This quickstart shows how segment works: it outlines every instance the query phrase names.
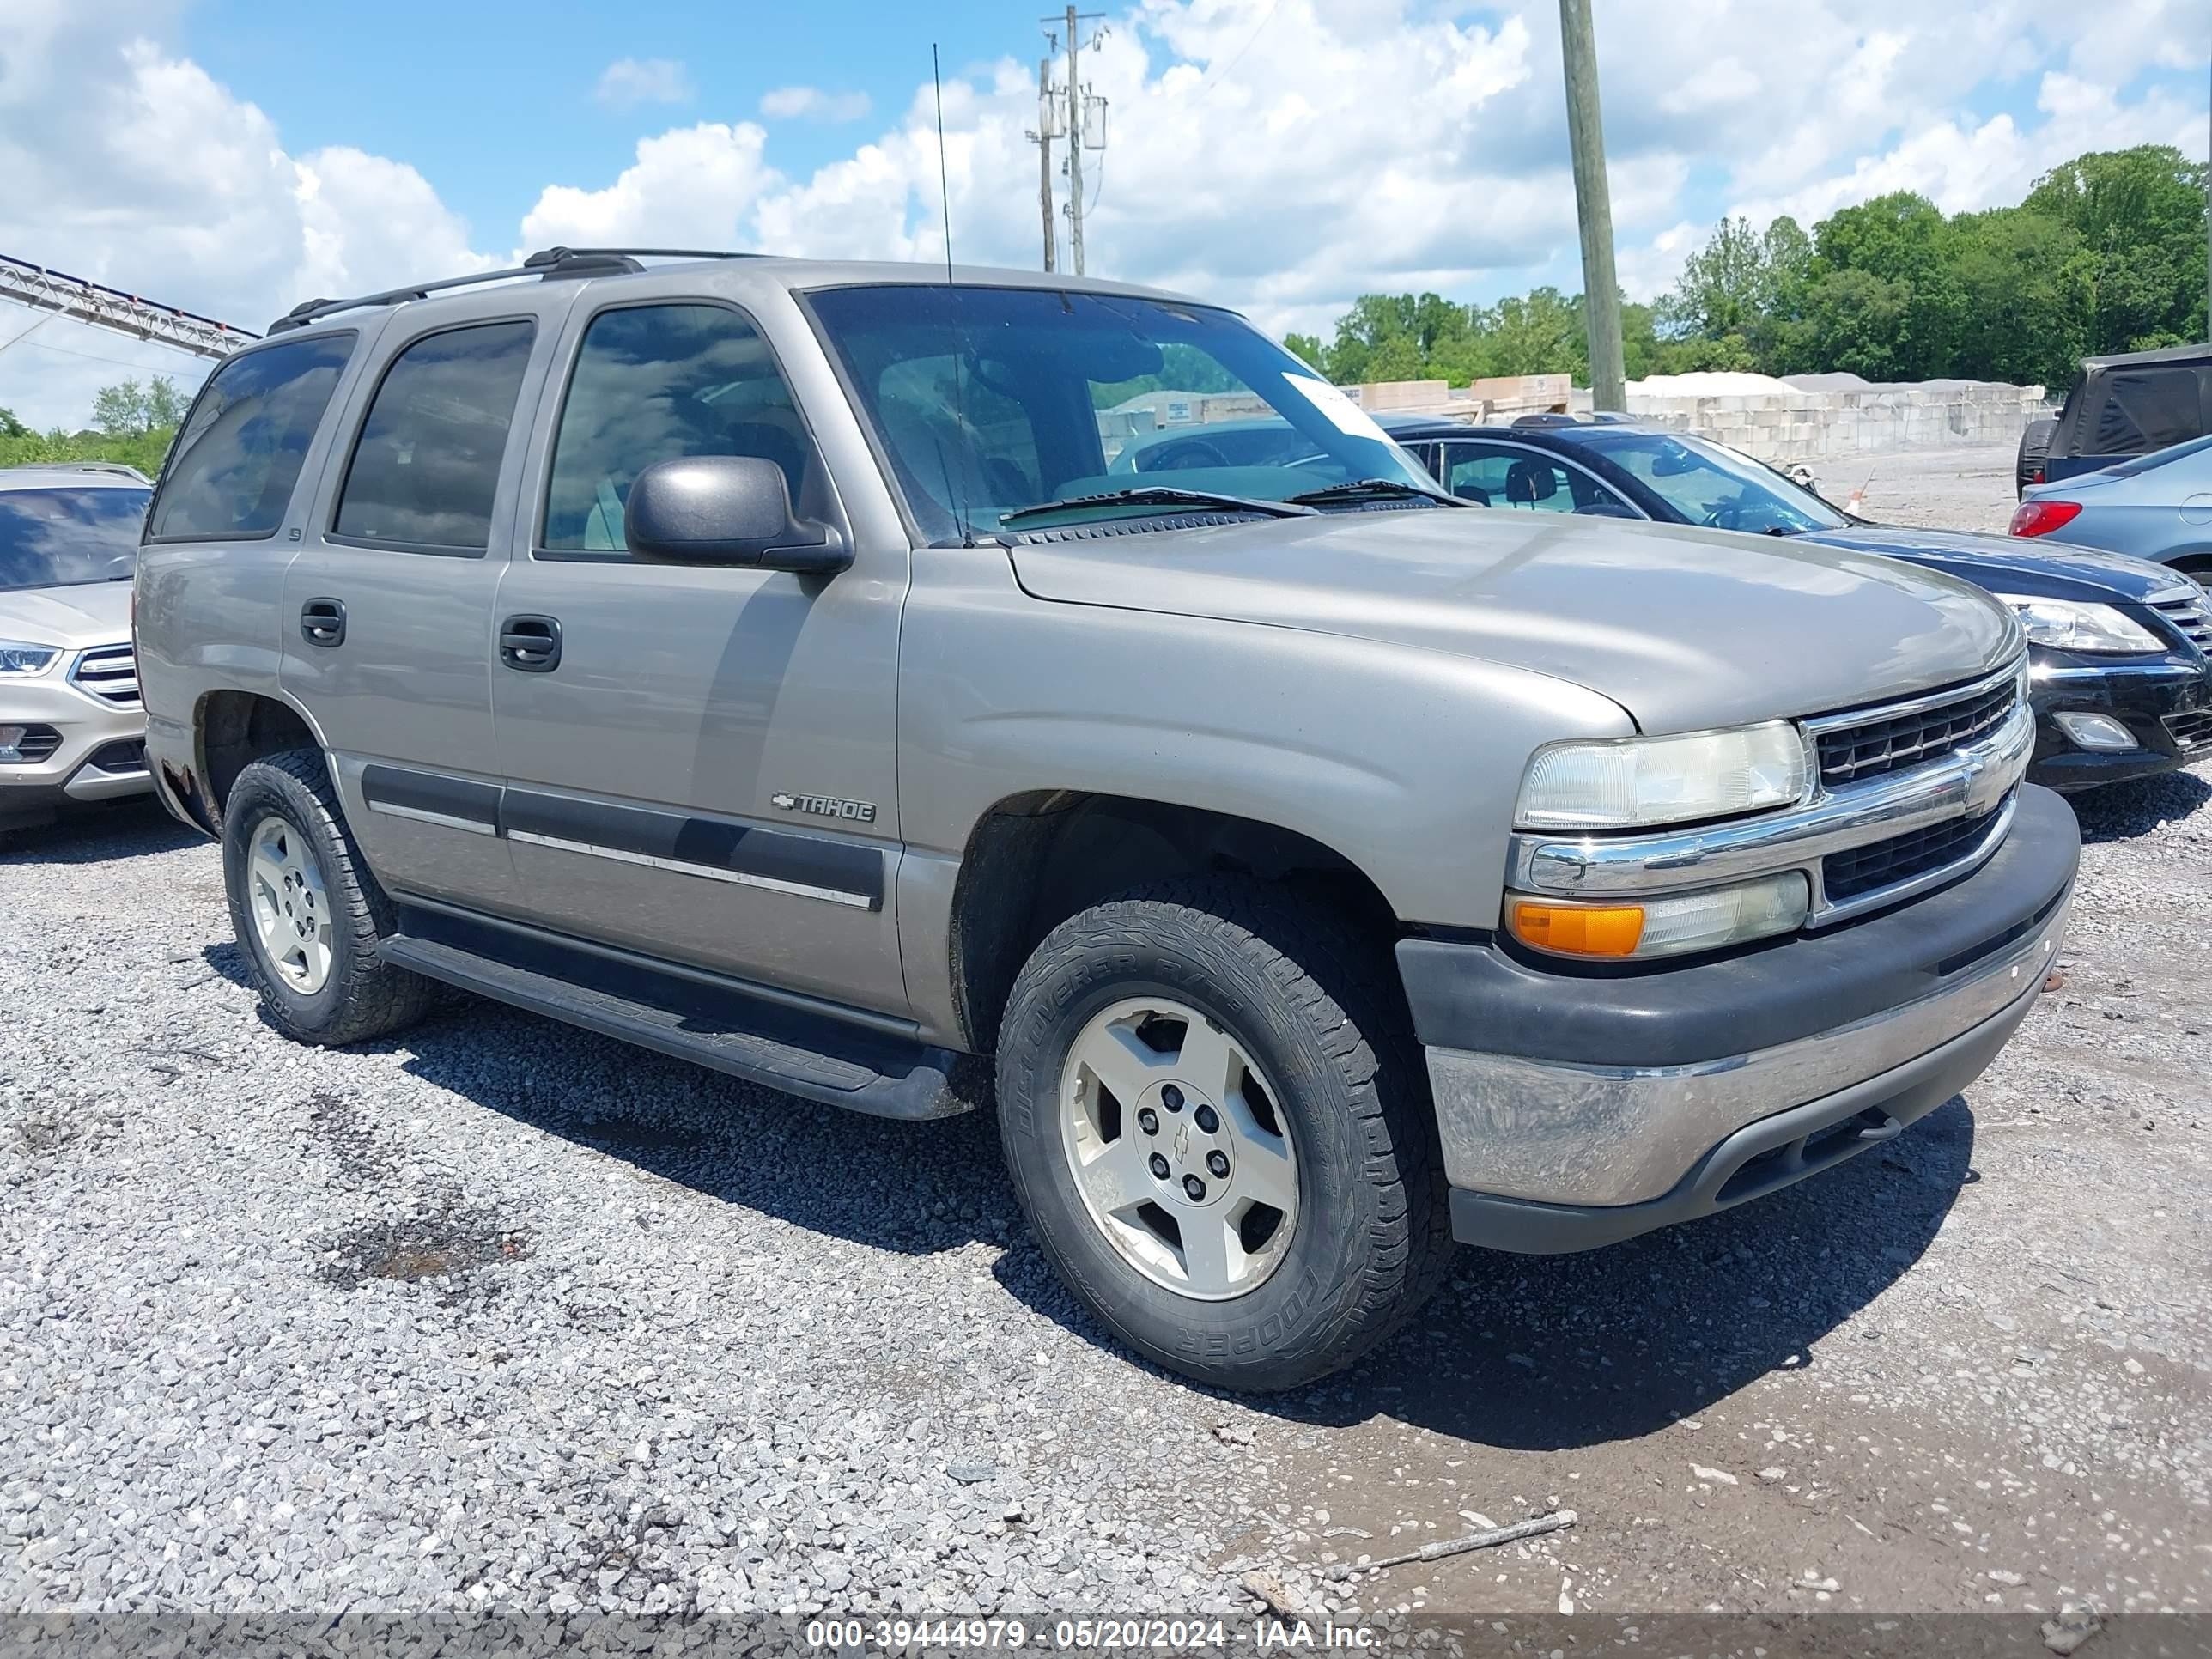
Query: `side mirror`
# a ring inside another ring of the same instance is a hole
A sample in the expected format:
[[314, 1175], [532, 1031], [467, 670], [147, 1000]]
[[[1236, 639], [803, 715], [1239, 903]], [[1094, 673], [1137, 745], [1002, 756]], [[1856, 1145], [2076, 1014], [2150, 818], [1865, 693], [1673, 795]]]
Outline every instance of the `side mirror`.
[[645, 467], [631, 485], [623, 512], [624, 538], [634, 558], [650, 562], [747, 567], [817, 574], [834, 574], [850, 566], [852, 552], [832, 526], [795, 520], [783, 471], [774, 462], [754, 456], [711, 456], [666, 460]]

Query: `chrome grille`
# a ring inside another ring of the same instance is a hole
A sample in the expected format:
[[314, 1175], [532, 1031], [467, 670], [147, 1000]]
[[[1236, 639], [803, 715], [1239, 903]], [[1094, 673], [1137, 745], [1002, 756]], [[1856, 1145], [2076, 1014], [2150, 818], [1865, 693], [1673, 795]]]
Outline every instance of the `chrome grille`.
[[1827, 856], [1822, 860], [1822, 884], [1830, 903], [1838, 903], [1935, 872], [1976, 851], [2005, 811], [2002, 804], [1997, 809], [1975, 817], [1955, 819]]
[[2212, 605], [2202, 592], [2150, 601], [2152, 609], [2193, 644], [2200, 653], [2212, 657]]
[[2192, 751], [2212, 744], [2212, 708], [2166, 715], [2164, 722], [2173, 737], [2185, 751]]
[[71, 682], [103, 702], [120, 708], [137, 708], [141, 704], [133, 649], [128, 643], [93, 647], [82, 652], [70, 672]]
[[1896, 771], [1949, 755], [1996, 730], [2012, 712], [2021, 696], [2017, 680], [2009, 676], [1997, 684], [1966, 688], [1958, 697], [1887, 715], [1877, 708], [1860, 720], [1822, 726], [1816, 738], [1821, 781], [1833, 787]]

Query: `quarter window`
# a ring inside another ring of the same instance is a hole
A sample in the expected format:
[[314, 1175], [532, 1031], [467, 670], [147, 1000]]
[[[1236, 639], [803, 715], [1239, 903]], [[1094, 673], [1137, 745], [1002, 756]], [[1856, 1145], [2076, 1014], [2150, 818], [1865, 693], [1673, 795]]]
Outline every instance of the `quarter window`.
[[781, 470], [794, 504], [805, 499], [813, 444], [786, 383], [761, 332], [738, 313], [719, 305], [674, 304], [608, 310], [592, 319], [583, 338], [561, 413], [550, 472], [541, 551], [558, 557], [625, 553], [623, 512], [630, 486], [644, 467], [669, 459], [738, 455], [773, 460]]
[[262, 538], [274, 534], [284, 518], [305, 457], [354, 345], [356, 335], [346, 331], [252, 349], [222, 364], [201, 392], [175, 441], [147, 524], [150, 539]]
[[333, 531], [340, 536], [383, 544], [475, 553], [488, 548], [496, 486], [535, 327], [526, 320], [456, 328], [418, 339], [392, 361], [368, 409], [339, 500]]

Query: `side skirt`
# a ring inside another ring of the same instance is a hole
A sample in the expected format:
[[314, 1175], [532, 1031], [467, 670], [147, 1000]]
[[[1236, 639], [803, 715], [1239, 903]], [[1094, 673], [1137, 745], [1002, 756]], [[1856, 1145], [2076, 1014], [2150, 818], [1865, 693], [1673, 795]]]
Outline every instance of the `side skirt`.
[[954, 1072], [964, 1057], [919, 1042], [908, 1023], [478, 915], [441, 903], [396, 896], [401, 931], [381, 943], [380, 954], [391, 963], [499, 1001], [811, 1100], [885, 1117], [921, 1119], [951, 1115], [973, 1108], [954, 1088]]

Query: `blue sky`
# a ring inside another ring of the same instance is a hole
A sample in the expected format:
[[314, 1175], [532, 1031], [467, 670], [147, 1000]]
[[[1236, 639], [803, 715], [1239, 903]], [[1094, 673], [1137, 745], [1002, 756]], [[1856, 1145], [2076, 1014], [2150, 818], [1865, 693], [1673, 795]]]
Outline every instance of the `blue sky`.
[[[491, 265], [547, 242], [641, 241], [873, 257], [939, 258], [937, 150], [927, 94], [931, 42], [942, 48], [955, 240], [963, 261], [1034, 264], [1039, 239], [1032, 125], [1040, 5], [823, 0], [801, 7], [641, 1], [594, 8], [393, 0], [334, 24], [313, 9], [249, 0], [3, 0], [0, 10], [1, 250], [256, 327], [299, 299]], [[1270, 329], [1322, 331], [1359, 292], [1425, 288], [1474, 301], [1546, 283], [1579, 288], [1553, 0], [1467, 8], [1409, 0], [1099, 0], [1109, 27], [1083, 73], [1111, 103], [1109, 149], [1091, 164], [1091, 270], [1198, 291], [1241, 307]], [[1596, 0], [1620, 271], [1632, 295], [1657, 293], [1723, 212], [1818, 217], [1882, 189], [1918, 189], [1952, 211], [2015, 200], [2041, 170], [2083, 149], [2160, 141], [2204, 155], [2212, 15], [2201, 0], [2112, 0], [2072, 11], [2026, 0]], [[195, 364], [121, 337], [58, 323], [0, 357], [0, 402], [40, 422], [81, 421], [93, 390], [126, 364], [197, 378]], [[0, 306], [0, 342], [29, 319]]]

